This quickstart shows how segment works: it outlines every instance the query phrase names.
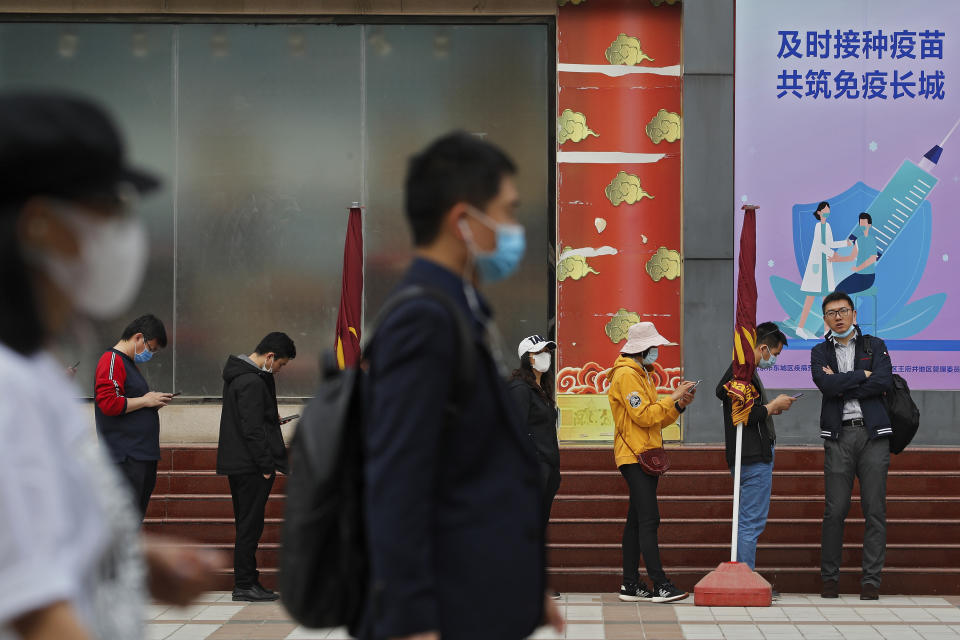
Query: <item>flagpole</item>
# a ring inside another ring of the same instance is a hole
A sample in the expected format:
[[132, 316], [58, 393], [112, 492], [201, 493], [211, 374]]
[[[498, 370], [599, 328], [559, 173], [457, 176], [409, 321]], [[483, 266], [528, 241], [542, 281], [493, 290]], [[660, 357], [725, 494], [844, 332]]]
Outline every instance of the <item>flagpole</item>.
[[738, 541], [739, 511], [742, 453], [742, 439], [743, 423], [739, 423], [736, 428], [735, 471], [734, 478], [733, 503], [731, 545], [731, 562], [737, 562]]
[[758, 391], [752, 384], [755, 368], [757, 290], [755, 277], [756, 251], [756, 205], [745, 204], [741, 207], [745, 212], [740, 238], [732, 369], [732, 379], [723, 385], [729, 401], [723, 404], [736, 431], [735, 455], [732, 468], [734, 479], [731, 526], [731, 561], [722, 563], [698, 582], [694, 590], [694, 604], [700, 606], [771, 606], [772, 585], [746, 563], [737, 562], [742, 468], [743, 430], [754, 403], [760, 400]]

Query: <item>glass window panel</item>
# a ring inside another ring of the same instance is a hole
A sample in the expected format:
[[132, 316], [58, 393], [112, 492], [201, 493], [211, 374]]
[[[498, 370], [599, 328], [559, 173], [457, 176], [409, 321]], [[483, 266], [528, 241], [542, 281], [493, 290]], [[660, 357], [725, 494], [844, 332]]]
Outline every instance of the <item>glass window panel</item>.
[[[154, 313], [165, 323], [169, 334], [173, 318], [173, 230], [172, 207], [173, 145], [171, 133], [171, 55], [174, 27], [169, 25], [9, 23], [0, 25], [0, 87], [7, 89], [61, 90], [81, 94], [99, 101], [113, 114], [124, 134], [132, 162], [153, 171], [163, 178], [163, 188], [139, 202], [137, 209], [146, 222], [150, 236], [150, 260], [144, 284], [136, 301], [121, 318], [91, 327], [79, 326], [63, 347], [64, 358], [70, 362], [81, 360], [77, 380], [91, 395], [96, 362], [103, 350], [112, 346], [131, 319], [144, 313]], [[172, 389], [173, 363], [171, 344], [142, 370], [153, 387], [164, 390]]]
[[[516, 346], [526, 335], [548, 332], [548, 296], [553, 280], [548, 271], [552, 241], [549, 234], [553, 195], [549, 192], [549, 135], [551, 128], [549, 101], [554, 79], [548, 76], [549, 31], [545, 25], [475, 25], [391, 25], [366, 27], [366, 86], [367, 140], [366, 301], [367, 309], [378, 309], [407, 266], [411, 241], [403, 213], [403, 182], [408, 157], [442, 134], [457, 128], [478, 134], [505, 149], [519, 167], [517, 180], [522, 202], [519, 217], [527, 232], [527, 252], [520, 271], [504, 283], [484, 287], [497, 313], [509, 363], [515, 362]], [[365, 314], [368, 325], [375, 314]]]
[[188, 395], [217, 396], [222, 392], [221, 368], [228, 354], [250, 353], [263, 336], [274, 330], [287, 332], [297, 344], [298, 358], [279, 375], [277, 392], [286, 397], [311, 395], [317, 381], [317, 354], [333, 345], [341, 281], [340, 276], [348, 206], [360, 199], [361, 27], [312, 26], [186, 25], [179, 27], [178, 88], [178, 195], [176, 211], [177, 301], [176, 386]]

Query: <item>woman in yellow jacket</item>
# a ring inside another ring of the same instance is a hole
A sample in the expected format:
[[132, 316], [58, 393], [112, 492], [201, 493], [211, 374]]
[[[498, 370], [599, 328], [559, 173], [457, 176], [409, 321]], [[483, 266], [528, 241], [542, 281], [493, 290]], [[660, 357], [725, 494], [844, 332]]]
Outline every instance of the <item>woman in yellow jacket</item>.
[[[659, 399], [655, 385], [649, 374], [658, 355], [658, 346], [674, 345], [658, 333], [652, 322], [641, 322], [630, 327], [627, 341], [608, 375], [610, 382], [608, 397], [615, 424], [614, 450], [616, 463], [629, 488], [630, 506], [622, 540], [623, 580], [619, 597], [624, 601], [670, 602], [686, 598], [688, 593], [681, 591], [668, 580], [661, 564], [657, 534], [660, 521], [657, 499], [658, 476], [645, 474], [638, 462], [638, 454], [663, 446], [661, 430], [674, 423], [694, 397], [694, 382], [681, 382], [670, 397]], [[654, 586], [652, 591], [639, 578], [638, 566], [641, 552], [647, 571]]]

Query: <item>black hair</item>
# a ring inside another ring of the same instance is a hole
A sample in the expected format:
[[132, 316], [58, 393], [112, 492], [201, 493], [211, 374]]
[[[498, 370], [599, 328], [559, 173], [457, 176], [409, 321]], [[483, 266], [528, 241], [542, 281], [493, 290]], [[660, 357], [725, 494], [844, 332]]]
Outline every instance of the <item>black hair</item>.
[[855, 309], [853, 301], [847, 293], [840, 291], [834, 291], [825, 297], [822, 303], [822, 310], [825, 311], [827, 304], [838, 301], [846, 301], [849, 305], [851, 309]]
[[767, 345], [771, 350], [776, 348], [781, 345], [785, 347], [788, 345], [787, 337], [782, 331], [776, 323], [767, 321], [762, 323], [756, 327], [756, 333], [757, 345]]
[[511, 379], [519, 379], [524, 381], [532, 388], [547, 402], [552, 405], [554, 402], [554, 386], [552, 368], [542, 374], [539, 386], [536, 381], [536, 376], [529, 359], [530, 352], [526, 352], [519, 358], [519, 367], [512, 372]]
[[624, 353], [620, 354], [626, 357], [641, 361], [641, 365], [645, 370], [650, 371], [654, 369], [653, 365], [642, 364], [642, 359], [647, 356], [650, 350], [658, 346], [659, 345], [654, 345], [641, 352], [632, 354]]
[[262, 339], [255, 349], [255, 353], [262, 355], [270, 352], [274, 353], [276, 359], [294, 359], [296, 356], [296, 349], [293, 341], [287, 334], [280, 332], [271, 332]]
[[0, 207], [0, 343], [21, 355], [29, 356], [42, 348], [47, 338], [46, 325], [42, 318], [31, 272], [21, 250], [18, 234], [18, 229], [23, 202], [6, 203]]
[[866, 219], [868, 223], [872, 225], [872, 217], [869, 213], [865, 212], [862, 212], [858, 217], [858, 221], [862, 219]]
[[405, 184], [405, 211], [412, 231], [414, 246], [428, 245], [436, 239], [445, 213], [458, 202], [466, 202], [482, 210], [500, 191], [503, 176], [516, 174], [516, 167], [510, 158], [499, 148], [463, 131], [452, 133], [440, 138], [410, 159]]
[[820, 212], [825, 208], [829, 207], [829, 203], [826, 201], [821, 201], [817, 206], [813, 214], [817, 220], [821, 220]]
[[164, 325], [157, 317], [151, 314], [145, 314], [132, 321], [123, 331], [121, 335], [121, 340], [128, 340], [138, 333], [142, 333], [144, 338], [144, 342], [148, 342], [155, 339], [159, 347], [164, 348], [167, 346], [167, 337]]

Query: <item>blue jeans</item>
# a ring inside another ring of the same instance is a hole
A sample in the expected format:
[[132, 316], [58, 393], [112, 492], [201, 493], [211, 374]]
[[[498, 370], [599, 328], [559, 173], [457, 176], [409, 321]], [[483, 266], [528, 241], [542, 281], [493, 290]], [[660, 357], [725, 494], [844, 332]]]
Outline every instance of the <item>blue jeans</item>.
[[751, 570], [755, 569], [756, 551], [757, 540], [765, 528], [769, 510], [774, 462], [772, 451], [770, 463], [756, 462], [741, 467], [741, 481], [737, 554], [737, 561], [748, 565]]

